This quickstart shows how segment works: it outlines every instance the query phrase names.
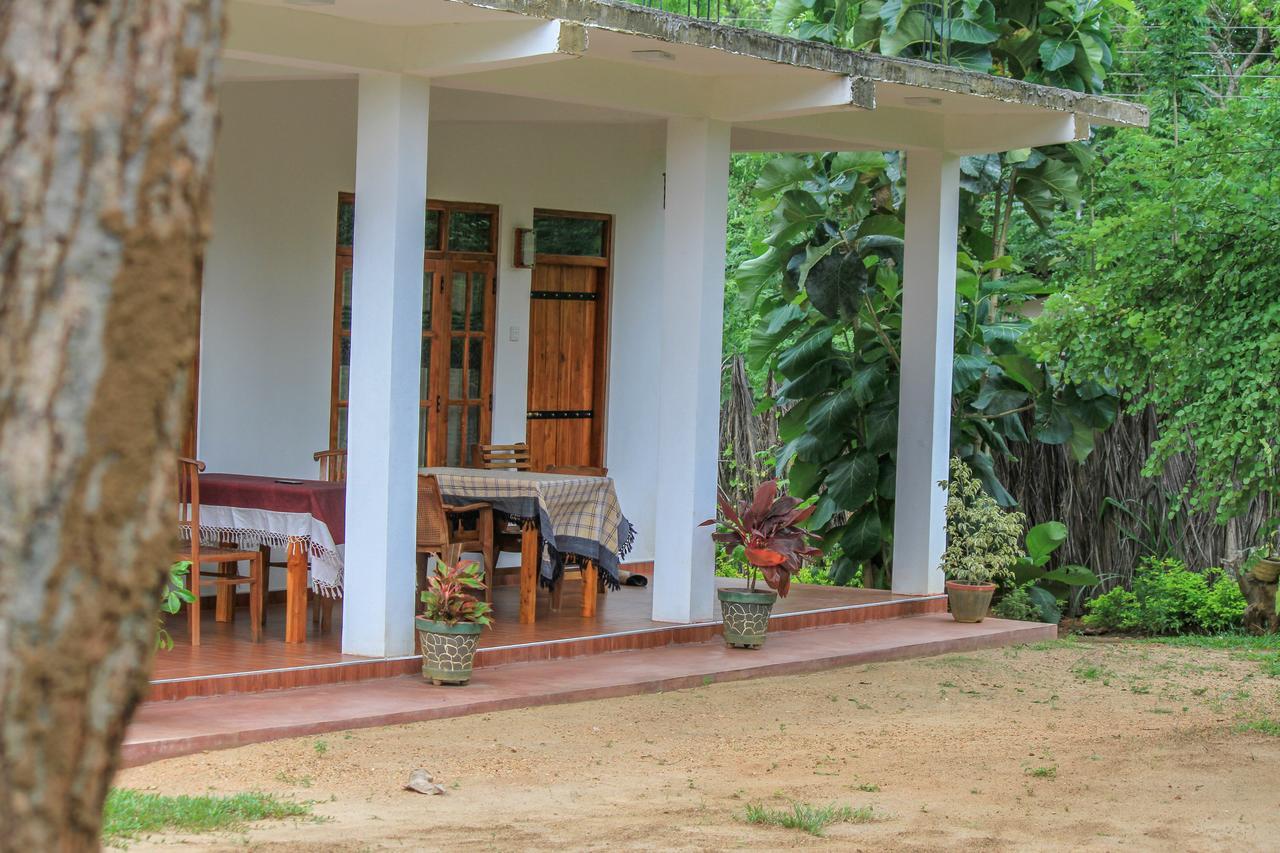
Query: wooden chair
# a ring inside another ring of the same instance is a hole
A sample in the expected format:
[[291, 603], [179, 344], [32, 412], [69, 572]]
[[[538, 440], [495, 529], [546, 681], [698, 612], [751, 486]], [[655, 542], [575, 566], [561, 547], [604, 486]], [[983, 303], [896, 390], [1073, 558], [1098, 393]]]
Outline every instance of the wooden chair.
[[530, 454], [527, 443], [521, 442], [516, 444], [504, 445], [491, 445], [477, 444], [473, 446], [473, 467], [492, 470], [511, 470], [526, 471], [531, 469]]
[[[195, 600], [187, 605], [191, 645], [201, 645], [201, 586], [212, 585], [218, 589], [216, 616], [218, 621], [231, 621], [234, 614], [234, 595], [238, 586], [249, 586], [251, 636], [254, 643], [260, 639], [266, 586], [263, 558], [260, 551], [208, 546], [201, 545], [199, 474], [205, 467], [204, 463], [190, 458], [179, 458], [178, 463], [178, 509], [179, 525], [190, 532], [189, 547], [176, 550], [174, 561], [190, 560], [189, 587]], [[203, 564], [215, 564], [230, 570], [214, 573], [200, 570]], [[250, 575], [238, 575], [238, 564], [242, 560], [250, 563]]]
[[[483, 598], [491, 603], [495, 556], [493, 549], [493, 509], [488, 503], [474, 503], [461, 506], [445, 506], [436, 476], [428, 474], [419, 474], [418, 487], [417, 528], [418, 578], [419, 590], [425, 588], [425, 555], [434, 554], [440, 559], [451, 564], [456, 563], [464, 552], [481, 552], [486, 585]], [[474, 527], [466, 526], [466, 517], [473, 514], [477, 520]]]
[[345, 482], [347, 467], [347, 449], [331, 449], [330, 450], [320, 451], [313, 454], [313, 459], [319, 463], [319, 479], [328, 482]]
[[[598, 576], [594, 574], [598, 570], [594, 563], [575, 554], [564, 554], [564, 572], [574, 569], [579, 570], [583, 583], [583, 615], [587, 617], [594, 616], [595, 610], [595, 603], [590, 594], [593, 586], [598, 594], [605, 592], [605, 586], [598, 584]], [[609, 474], [607, 467], [580, 465], [548, 465], [547, 473], [581, 476], [605, 477]], [[551, 610], [556, 613], [561, 607], [564, 578], [562, 573], [560, 581], [551, 592]]]

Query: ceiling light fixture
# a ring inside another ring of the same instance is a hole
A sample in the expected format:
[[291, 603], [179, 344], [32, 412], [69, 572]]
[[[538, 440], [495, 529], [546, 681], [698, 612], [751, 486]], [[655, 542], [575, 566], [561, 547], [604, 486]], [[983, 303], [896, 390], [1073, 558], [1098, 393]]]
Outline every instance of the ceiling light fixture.
[[673, 61], [676, 56], [664, 50], [654, 49], [649, 49], [645, 50], [631, 50], [633, 58], [643, 61]]

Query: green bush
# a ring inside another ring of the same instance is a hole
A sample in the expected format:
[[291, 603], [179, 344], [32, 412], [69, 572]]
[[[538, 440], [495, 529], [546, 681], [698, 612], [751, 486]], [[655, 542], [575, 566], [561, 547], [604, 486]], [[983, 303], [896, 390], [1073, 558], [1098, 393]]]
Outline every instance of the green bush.
[[1093, 599], [1086, 604], [1086, 613], [1082, 621], [1087, 626], [1112, 631], [1131, 631], [1138, 627], [1141, 617], [1139, 604], [1135, 594], [1121, 587], [1118, 587]]
[[1216, 568], [1200, 573], [1190, 571], [1178, 560], [1149, 558], [1142, 561], [1135, 572], [1132, 592], [1118, 587], [1088, 602], [1083, 622], [1088, 626], [1113, 631], [1139, 631], [1157, 635], [1229, 631], [1239, 627], [1246, 604], [1233, 578]]
[[1218, 570], [1206, 597], [1197, 609], [1197, 619], [1202, 629], [1209, 632], [1221, 632], [1239, 629], [1247, 603], [1235, 579]]
[[1030, 590], [1031, 584], [1023, 584], [1005, 594], [993, 609], [993, 614], [1000, 618], [1032, 622], [1043, 622], [1041, 609], [1032, 601]]

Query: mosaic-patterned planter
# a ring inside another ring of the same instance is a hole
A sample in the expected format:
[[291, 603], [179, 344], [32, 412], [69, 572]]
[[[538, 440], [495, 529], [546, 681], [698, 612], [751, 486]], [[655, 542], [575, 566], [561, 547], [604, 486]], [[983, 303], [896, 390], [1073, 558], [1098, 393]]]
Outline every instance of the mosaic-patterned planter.
[[778, 596], [774, 591], [752, 592], [743, 589], [721, 588], [716, 591], [721, 604], [725, 645], [731, 647], [757, 649], [764, 645], [771, 610]]
[[419, 634], [423, 659], [423, 677], [437, 685], [447, 684], [460, 685], [468, 683], [471, 677], [475, 652], [482, 626], [475, 623], [459, 623], [451, 625], [418, 617], [415, 622]]

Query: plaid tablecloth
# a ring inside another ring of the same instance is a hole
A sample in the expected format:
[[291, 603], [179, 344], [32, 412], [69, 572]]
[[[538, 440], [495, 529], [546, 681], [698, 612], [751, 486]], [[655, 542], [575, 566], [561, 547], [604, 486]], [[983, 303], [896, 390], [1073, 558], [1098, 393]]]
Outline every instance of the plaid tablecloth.
[[634, 539], [634, 528], [622, 513], [611, 478], [529, 472], [437, 467], [419, 470], [436, 476], [445, 502], [455, 505], [481, 501], [514, 518], [537, 520], [545, 547], [541, 569], [543, 583], [553, 583], [562, 570], [564, 554], [574, 554], [595, 561], [601, 570], [602, 580], [615, 590], [619, 585], [619, 562], [631, 549]]

